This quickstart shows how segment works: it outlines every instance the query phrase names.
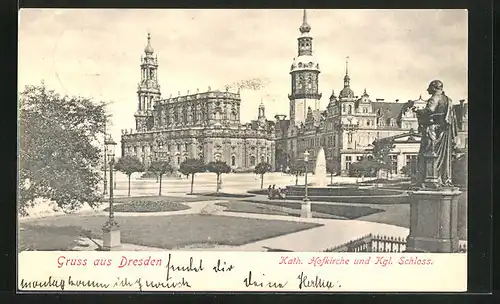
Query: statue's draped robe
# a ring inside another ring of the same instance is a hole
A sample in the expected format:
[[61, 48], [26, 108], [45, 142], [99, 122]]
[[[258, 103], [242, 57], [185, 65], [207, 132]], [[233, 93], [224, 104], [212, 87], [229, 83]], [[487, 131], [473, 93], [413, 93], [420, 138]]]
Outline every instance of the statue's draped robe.
[[419, 183], [423, 182], [426, 174], [426, 168], [423, 156], [433, 153], [436, 158], [435, 164], [440, 185], [447, 185], [451, 184], [452, 174], [452, 154], [454, 147], [454, 142], [457, 135], [457, 123], [455, 114], [452, 107], [452, 100], [443, 93], [441, 94], [435, 94], [429, 99], [425, 108], [420, 116], [424, 118], [419, 118], [420, 131], [422, 135], [422, 139], [419, 156]]

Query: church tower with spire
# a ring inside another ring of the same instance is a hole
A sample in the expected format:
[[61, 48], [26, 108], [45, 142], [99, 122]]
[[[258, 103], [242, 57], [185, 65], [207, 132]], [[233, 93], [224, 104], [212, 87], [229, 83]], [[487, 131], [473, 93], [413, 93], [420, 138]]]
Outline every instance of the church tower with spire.
[[139, 132], [147, 131], [152, 129], [154, 121], [153, 114], [153, 108], [155, 103], [160, 100], [161, 97], [160, 88], [157, 77], [158, 65], [158, 59], [154, 55], [154, 50], [151, 44], [151, 36], [148, 32], [147, 44], [144, 50], [144, 54], [141, 58], [141, 79], [138, 85], [137, 96], [138, 94], [138, 108], [135, 115], [136, 123], [136, 130]]
[[290, 71], [291, 79], [291, 94], [289, 94], [290, 106], [290, 120], [292, 125], [296, 125], [305, 121], [309, 108], [315, 111], [319, 110], [319, 104], [322, 94], [318, 92], [318, 86], [320, 69], [319, 64], [313, 56], [313, 47], [312, 45], [313, 39], [310, 34], [311, 27], [307, 21], [307, 13], [305, 9], [303, 12], [303, 22], [299, 29], [300, 33], [298, 40], [298, 56], [294, 58]]

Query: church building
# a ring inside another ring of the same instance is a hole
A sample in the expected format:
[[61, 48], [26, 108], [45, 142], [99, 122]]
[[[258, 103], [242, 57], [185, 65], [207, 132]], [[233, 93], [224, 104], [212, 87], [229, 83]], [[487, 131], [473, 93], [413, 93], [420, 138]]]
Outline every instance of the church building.
[[274, 122], [266, 118], [265, 108], [262, 102], [258, 108], [257, 119], [248, 123], [240, 124], [240, 106], [241, 102], [240, 91], [236, 92], [213, 90], [209, 87], [207, 91], [202, 92], [198, 91], [194, 92], [167, 98], [162, 98], [157, 76], [158, 72], [158, 59], [151, 44], [151, 38], [148, 33], [147, 45], [141, 58], [140, 72], [140, 79], [137, 90], [137, 110], [134, 116], [136, 123], [135, 130], [122, 130], [121, 144], [122, 156], [134, 156], [140, 159], [147, 168], [153, 160], [168, 160], [174, 168], [178, 168], [180, 163], [188, 158], [200, 158], [207, 162], [218, 160], [225, 161], [234, 170], [251, 170], [257, 163], [265, 161], [273, 165], [275, 161], [275, 137]]

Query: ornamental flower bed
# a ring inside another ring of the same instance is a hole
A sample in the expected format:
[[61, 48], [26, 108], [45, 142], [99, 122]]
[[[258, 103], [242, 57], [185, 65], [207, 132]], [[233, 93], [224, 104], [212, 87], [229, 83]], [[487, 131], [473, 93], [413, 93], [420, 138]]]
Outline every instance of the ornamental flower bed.
[[[180, 203], [175, 202], [163, 201], [148, 201], [143, 200], [139, 201], [133, 201], [121, 204], [114, 206], [114, 211], [117, 212], [160, 212], [177, 211], [189, 209], [190, 207]], [[109, 207], [104, 210], [105, 211], [109, 211]]]

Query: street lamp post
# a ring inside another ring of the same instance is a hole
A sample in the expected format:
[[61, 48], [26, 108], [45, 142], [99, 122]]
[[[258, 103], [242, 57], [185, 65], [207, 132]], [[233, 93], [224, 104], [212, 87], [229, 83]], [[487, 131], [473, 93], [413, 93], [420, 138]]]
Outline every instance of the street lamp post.
[[119, 224], [115, 221], [114, 217], [113, 202], [113, 193], [114, 185], [113, 180], [114, 162], [116, 142], [115, 143], [110, 135], [106, 140], [105, 144], [106, 146], [106, 151], [109, 161], [110, 172], [109, 193], [109, 216], [108, 220], [103, 227], [103, 250], [110, 251], [120, 247], [120, 235]]
[[307, 178], [308, 174], [308, 170], [309, 152], [306, 150], [304, 153], [305, 173], [305, 187], [304, 189], [305, 193], [303, 201], [301, 205], [301, 217], [307, 218], [311, 218], [311, 205], [308, 196], [308, 183]]

